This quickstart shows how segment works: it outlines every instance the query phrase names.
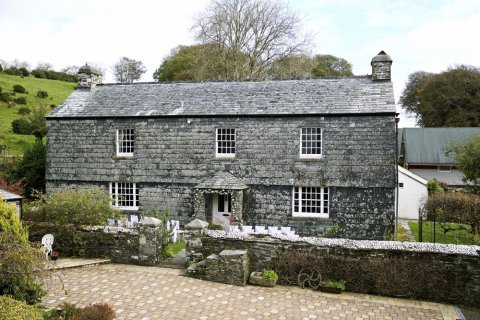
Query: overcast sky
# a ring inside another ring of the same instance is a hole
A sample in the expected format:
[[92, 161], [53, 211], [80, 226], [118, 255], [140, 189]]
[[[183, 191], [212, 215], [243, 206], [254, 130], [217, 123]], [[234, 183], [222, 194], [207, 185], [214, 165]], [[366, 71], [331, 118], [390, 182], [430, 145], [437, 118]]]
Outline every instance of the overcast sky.
[[[10, 61], [16, 59], [29, 62], [33, 68], [40, 62], [49, 62], [57, 69], [72, 65], [80, 66], [87, 62], [102, 66], [107, 72], [105, 80], [109, 82], [113, 81], [111, 67], [122, 55], [143, 61], [148, 70], [141, 81], [152, 81], [152, 74], [171, 49], [181, 44], [187, 45], [195, 42], [190, 29], [194, 16], [208, 4], [210, 0], [80, 0], [0, 0], [0, 28], [1, 32], [0, 59]], [[382, 49], [393, 58], [392, 74], [397, 102], [409, 74], [418, 71], [439, 72], [458, 64], [480, 65], [480, 42], [478, 36], [480, 29], [480, 1], [473, 0], [289, 0], [289, 5], [304, 21], [305, 30], [314, 34], [314, 48], [312, 53], [330, 54], [347, 59], [353, 64], [354, 75], [371, 74], [370, 60]], [[399, 126], [413, 126], [415, 122], [403, 115]]]

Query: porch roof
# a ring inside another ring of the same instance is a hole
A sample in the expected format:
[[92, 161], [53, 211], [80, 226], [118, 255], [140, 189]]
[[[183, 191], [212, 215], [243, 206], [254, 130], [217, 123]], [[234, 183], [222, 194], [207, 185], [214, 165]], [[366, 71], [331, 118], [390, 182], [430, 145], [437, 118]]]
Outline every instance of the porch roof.
[[238, 178], [228, 172], [217, 172], [213, 177], [209, 177], [199, 184], [194, 187], [197, 189], [214, 189], [221, 190], [219, 189], [226, 190], [242, 190], [250, 188], [245, 184]]

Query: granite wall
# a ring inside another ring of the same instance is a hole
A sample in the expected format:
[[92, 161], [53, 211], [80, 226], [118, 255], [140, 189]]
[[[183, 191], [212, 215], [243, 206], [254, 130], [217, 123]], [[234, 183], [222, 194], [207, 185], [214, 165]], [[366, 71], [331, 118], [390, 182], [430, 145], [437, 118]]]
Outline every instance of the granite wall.
[[[150, 207], [162, 212], [169, 208], [173, 217], [186, 224], [194, 212], [194, 186], [219, 171], [228, 171], [251, 188], [246, 193], [243, 218], [245, 224], [292, 226], [299, 234], [317, 235], [330, 225], [337, 224], [341, 229], [340, 236], [361, 239], [382, 239], [393, 226], [394, 212], [395, 165], [395, 117], [383, 115], [364, 115], [360, 116], [261, 117], [187, 118], [183, 117], [126, 119], [51, 119], [47, 121], [47, 169], [46, 176], [48, 192], [68, 186], [72, 187], [99, 186], [106, 189], [109, 182], [136, 182], [139, 187], [140, 210], [148, 215]], [[292, 186], [326, 186], [330, 188], [330, 215], [328, 219], [292, 218]], [[300, 127], [314, 126], [323, 128], [323, 157], [318, 159], [304, 159], [299, 157]], [[232, 127], [236, 129], [236, 155], [234, 159], [215, 158], [215, 130], [219, 127]], [[132, 158], [115, 157], [115, 131], [122, 128], [133, 128], [135, 132], [135, 152]]]
[[247, 236], [239, 234], [207, 230], [201, 233], [197, 230], [191, 235], [187, 229], [187, 259], [198, 261], [212, 255], [227, 250], [246, 250], [250, 255], [250, 271], [261, 271], [265, 268], [272, 268], [278, 272], [280, 277], [285, 276], [285, 269], [281, 267], [287, 265], [291, 268], [316, 267], [325, 280], [346, 280], [347, 291], [402, 297], [476, 306], [480, 300], [480, 246], [451, 245], [420, 243], [405, 243], [389, 241], [366, 241], [319, 238], [304, 238], [290, 239], [285, 236]]

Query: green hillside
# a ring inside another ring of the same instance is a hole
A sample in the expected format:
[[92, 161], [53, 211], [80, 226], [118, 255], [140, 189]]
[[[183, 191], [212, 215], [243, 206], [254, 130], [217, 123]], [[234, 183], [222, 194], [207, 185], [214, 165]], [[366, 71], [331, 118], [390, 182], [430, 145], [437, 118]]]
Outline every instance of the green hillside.
[[[8, 103], [0, 101], [0, 145], [5, 145], [9, 147], [10, 154], [18, 155], [23, 153], [24, 147], [34, 140], [33, 135], [24, 135], [14, 134], [12, 131], [11, 122], [15, 119], [29, 116], [19, 114], [18, 111], [21, 107], [25, 107], [31, 108], [40, 105], [53, 105], [57, 106], [65, 100], [75, 88], [76, 83], [45, 79], [39, 79], [32, 76], [25, 77], [15, 76], [0, 73], [0, 85], [2, 92], [13, 93], [13, 85], [21, 85], [26, 89], [27, 93], [16, 93], [13, 98], [26, 97], [26, 105], [20, 105], [12, 102]], [[41, 98], [37, 97], [37, 91], [45, 91], [49, 94], [47, 98]]]

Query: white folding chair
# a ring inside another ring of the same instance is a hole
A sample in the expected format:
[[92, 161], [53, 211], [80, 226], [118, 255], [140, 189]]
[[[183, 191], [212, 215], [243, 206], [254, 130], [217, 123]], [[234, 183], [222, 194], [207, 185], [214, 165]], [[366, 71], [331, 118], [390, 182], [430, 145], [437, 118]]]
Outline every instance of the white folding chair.
[[46, 259], [48, 259], [48, 255], [51, 254], [54, 241], [54, 236], [51, 234], [47, 234], [43, 236], [41, 241], [42, 245], [42, 249], [45, 253], [46, 257]]

